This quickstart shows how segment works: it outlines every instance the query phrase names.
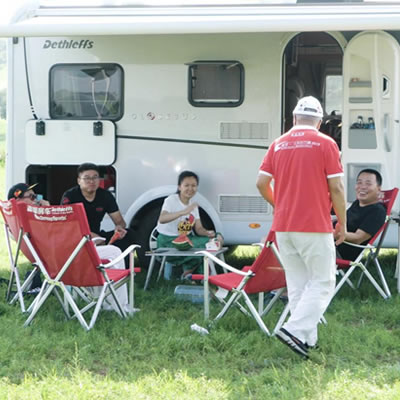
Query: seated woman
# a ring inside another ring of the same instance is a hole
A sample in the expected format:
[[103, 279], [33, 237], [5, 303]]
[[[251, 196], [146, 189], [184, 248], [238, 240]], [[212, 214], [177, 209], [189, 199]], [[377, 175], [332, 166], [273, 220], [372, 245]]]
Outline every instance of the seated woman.
[[[215, 231], [205, 229], [201, 222], [197, 203], [193, 201], [193, 197], [196, 193], [198, 188], [199, 180], [198, 176], [194, 172], [188, 171], [182, 171], [178, 178], [178, 186], [177, 193], [168, 196], [164, 201], [158, 222], [157, 229], [159, 233], [157, 240], [157, 247], [175, 247], [172, 243], [179, 235], [186, 233], [192, 242], [195, 248], [205, 248], [205, 244], [212, 238], [216, 237]], [[175, 265], [182, 266], [183, 270], [182, 279], [190, 279], [192, 274], [197, 268], [201, 269], [203, 261], [201, 257], [168, 257], [167, 261]], [[220, 242], [222, 243], [222, 237], [218, 234]], [[196, 235], [192, 234], [194, 230]]]

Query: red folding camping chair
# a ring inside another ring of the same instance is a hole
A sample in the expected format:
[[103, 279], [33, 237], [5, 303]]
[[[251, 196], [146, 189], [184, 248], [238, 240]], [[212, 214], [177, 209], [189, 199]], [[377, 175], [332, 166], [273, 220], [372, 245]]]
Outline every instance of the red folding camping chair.
[[[23, 235], [23, 231], [18, 219], [16, 203], [15, 198], [8, 201], [0, 201], [0, 211], [3, 217], [6, 242], [10, 265], [10, 277], [5, 300], [12, 304], [19, 300], [22, 313], [26, 311], [24, 299], [24, 294], [31, 284], [36, 274], [39, 274], [39, 269], [32, 254], [25, 243], [22, 239]], [[18, 260], [20, 252], [33, 264], [33, 269], [22, 284], [21, 281], [18, 265]], [[16, 248], [14, 253], [12, 249], [11, 240], [16, 241]], [[16, 290], [15, 294], [11, 299], [14, 282], [15, 282]]]
[[[336, 259], [337, 266], [339, 271], [343, 271], [342, 276], [335, 289], [334, 296], [338, 292], [345, 282], [354, 289], [360, 286], [362, 278], [365, 275], [384, 299], [391, 297], [391, 293], [388, 286], [378, 259], [379, 253], [383, 243], [391, 218], [391, 211], [397, 196], [399, 189], [395, 188], [391, 190], [382, 191], [383, 197], [382, 201], [386, 209], [386, 218], [384, 223], [377, 233], [372, 237], [366, 245], [358, 245], [353, 243], [345, 242], [348, 245], [357, 247], [363, 249], [354, 262], [353, 260]], [[362, 272], [356, 286], [350, 281], [349, 277], [358, 266]], [[371, 274], [367, 268], [374, 263], [382, 286], [381, 287]], [[377, 245], [373, 244], [378, 240]], [[344, 274], [344, 270], [347, 270]], [[366, 257], [364, 261], [362, 260]]]
[[[239, 270], [227, 264], [216, 257], [211, 253], [207, 251], [201, 251], [200, 253], [204, 254], [204, 275], [192, 275], [193, 279], [198, 280], [204, 279], [204, 308], [205, 318], [209, 319], [209, 285], [215, 285], [218, 289], [214, 296], [224, 305], [222, 310], [209, 325], [209, 329], [228, 312], [232, 305], [236, 305], [245, 314], [254, 318], [263, 332], [270, 336], [270, 333], [262, 318], [270, 311], [282, 294], [286, 287], [285, 275], [277, 247], [275, 243], [275, 233], [270, 231], [265, 244], [259, 255], [251, 266], [247, 266]], [[223, 268], [231, 272], [209, 276], [209, 259]], [[286, 305], [273, 332], [280, 328], [289, 311], [288, 305]], [[264, 293], [275, 291], [266, 308], [264, 308]], [[258, 312], [249, 296], [253, 294], [259, 294], [259, 299]], [[228, 293], [230, 296], [227, 301], [222, 297], [227, 297]], [[239, 301], [244, 298], [244, 305]], [[221, 293], [227, 296], [221, 296]]]
[[[131, 245], [118, 257], [107, 263], [103, 263], [100, 259], [90, 236], [90, 231], [84, 208], [81, 203], [63, 206], [38, 207], [19, 203], [17, 207], [20, 220], [24, 233], [23, 237], [37, 264], [44, 272], [44, 280], [42, 288], [35, 302], [31, 313], [26, 321], [25, 326], [30, 324], [49, 295], [54, 292], [61, 305], [65, 314], [69, 319], [69, 306], [73, 311], [73, 317], [76, 317], [84, 329], [88, 331], [94, 326], [102, 304], [109, 296], [113, 298], [120, 314], [124, 318], [128, 317], [116, 294], [117, 289], [129, 283], [129, 303], [132, 310], [134, 305], [134, 278], [135, 272], [140, 272], [140, 268], [133, 268], [134, 252], [138, 245]], [[90, 303], [80, 309], [71, 294], [67, 286], [82, 288], [101, 287], [100, 295], [92, 298]], [[128, 253], [130, 257], [130, 269], [109, 269], [124, 258]], [[88, 324], [83, 314], [94, 306], [94, 311]]]

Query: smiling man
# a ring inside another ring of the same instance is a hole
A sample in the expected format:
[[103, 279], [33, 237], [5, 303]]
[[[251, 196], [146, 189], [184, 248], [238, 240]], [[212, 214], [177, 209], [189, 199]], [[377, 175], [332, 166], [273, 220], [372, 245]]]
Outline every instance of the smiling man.
[[[355, 187], [356, 195], [356, 199], [347, 211], [347, 232], [345, 236], [345, 241], [357, 244], [367, 244], [369, 239], [374, 236], [383, 224], [385, 220], [386, 210], [381, 201], [381, 193], [382, 177], [379, 172], [373, 169], [364, 169], [358, 174]], [[362, 249], [341, 243], [337, 248], [340, 257], [347, 260], [355, 260], [362, 250]]]

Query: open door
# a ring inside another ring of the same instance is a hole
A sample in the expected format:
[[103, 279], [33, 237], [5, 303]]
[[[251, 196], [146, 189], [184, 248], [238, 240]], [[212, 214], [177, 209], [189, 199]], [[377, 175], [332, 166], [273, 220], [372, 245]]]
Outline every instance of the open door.
[[357, 174], [361, 169], [369, 167], [379, 170], [384, 176], [383, 188], [390, 188], [399, 185], [399, 136], [400, 122], [399, 98], [400, 48], [398, 42], [388, 33], [382, 31], [361, 33], [352, 38], [345, 50], [343, 62], [343, 76], [344, 88], [342, 142], [342, 160], [345, 171], [345, 178], [347, 190], [347, 200], [352, 202], [355, 198], [354, 187]]
[[282, 131], [286, 133], [292, 126], [292, 112], [299, 99], [304, 96], [313, 96], [319, 99], [324, 109], [325, 117], [320, 130], [332, 137], [340, 145], [340, 134], [342, 103], [342, 78], [343, 48], [346, 41], [339, 33], [334, 36], [326, 32], [301, 32], [293, 37], [286, 46], [283, 59], [284, 78], [283, 85], [283, 112]]

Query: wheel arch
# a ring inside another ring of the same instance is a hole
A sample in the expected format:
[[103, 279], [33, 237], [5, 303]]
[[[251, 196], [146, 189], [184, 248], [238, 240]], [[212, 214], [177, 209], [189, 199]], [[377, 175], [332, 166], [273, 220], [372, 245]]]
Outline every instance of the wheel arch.
[[[176, 192], [176, 185], [165, 185], [150, 190], [144, 193], [135, 200], [129, 208], [125, 215], [125, 219], [128, 225], [134, 228], [137, 227], [141, 220], [148, 212], [156, 207], [161, 207], [163, 202], [166, 197]], [[204, 214], [209, 218], [216, 231], [224, 234], [221, 221], [217, 213], [212, 205], [208, 200], [208, 199], [198, 192], [193, 199], [199, 204], [201, 217], [204, 218]]]

